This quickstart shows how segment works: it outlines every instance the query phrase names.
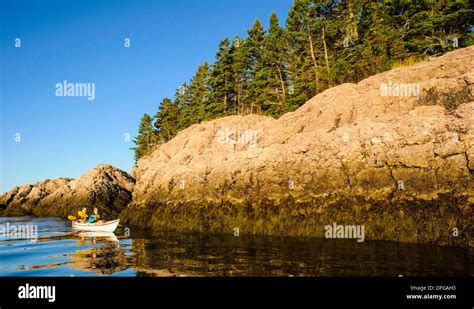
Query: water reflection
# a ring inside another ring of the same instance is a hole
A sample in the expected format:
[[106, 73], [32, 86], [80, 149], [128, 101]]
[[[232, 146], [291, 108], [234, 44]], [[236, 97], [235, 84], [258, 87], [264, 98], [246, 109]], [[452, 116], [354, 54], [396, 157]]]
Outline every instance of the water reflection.
[[473, 252], [465, 248], [427, 246], [389, 242], [369, 241], [362, 243], [346, 240], [331, 240], [311, 238], [279, 237], [221, 236], [174, 234], [161, 234], [152, 239], [133, 239], [131, 248], [134, 258], [133, 267], [138, 276], [396, 276], [400, 275], [407, 276], [466, 276], [473, 275]]
[[76, 236], [80, 237], [81, 241], [85, 242], [87, 238], [92, 238], [92, 243], [97, 243], [97, 241], [103, 240], [111, 242], [117, 242], [119, 241], [115, 233], [111, 232], [87, 232], [81, 231], [76, 234]]
[[[81, 271], [90, 272], [96, 275], [108, 275], [120, 272], [130, 268], [132, 264], [131, 259], [124, 247], [124, 245], [119, 243], [119, 239], [114, 233], [104, 232], [77, 232], [70, 235], [66, 236], [67, 239], [75, 241], [75, 244], [70, 244], [69, 247], [74, 246], [79, 249], [63, 254], [56, 255], [62, 257], [67, 257], [66, 261], [41, 264], [25, 265], [18, 266], [17, 269], [22, 270], [38, 270], [42, 269], [46, 270], [57, 267], [63, 266], [67, 266], [75, 270]], [[47, 241], [52, 241], [51, 236]], [[46, 241], [42, 237], [40, 241]], [[50, 259], [54, 259], [54, 254]]]
[[98, 275], [105, 275], [123, 271], [129, 268], [131, 264], [131, 258], [125, 255], [125, 251], [120, 249], [120, 245], [112, 243], [105, 243], [101, 247], [78, 250], [75, 253], [68, 255], [74, 262], [70, 264], [74, 269], [93, 272]]
[[[152, 234], [131, 230], [132, 239], [125, 237], [123, 227], [118, 229], [115, 233], [75, 232], [71, 230], [70, 223], [56, 218], [15, 218], [11, 222], [23, 223], [28, 222], [39, 225], [39, 236], [36, 242], [25, 239], [0, 239], [0, 276], [7, 276], [99, 276], [103, 275], [136, 276], [399, 276], [473, 276], [474, 253], [472, 248], [444, 247], [396, 243], [392, 242], [370, 241], [359, 243], [353, 240], [330, 240], [313, 238], [246, 236], [192, 234], [163, 232]], [[0, 224], [8, 219], [0, 218]]]

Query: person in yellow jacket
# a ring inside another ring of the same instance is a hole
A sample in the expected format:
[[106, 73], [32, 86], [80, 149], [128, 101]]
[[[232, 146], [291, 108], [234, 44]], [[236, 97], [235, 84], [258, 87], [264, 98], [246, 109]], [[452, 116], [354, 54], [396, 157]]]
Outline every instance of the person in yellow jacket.
[[89, 216], [87, 214], [87, 208], [85, 207], [83, 207], [82, 210], [78, 211], [78, 217], [80, 222], [85, 223], [87, 222]]

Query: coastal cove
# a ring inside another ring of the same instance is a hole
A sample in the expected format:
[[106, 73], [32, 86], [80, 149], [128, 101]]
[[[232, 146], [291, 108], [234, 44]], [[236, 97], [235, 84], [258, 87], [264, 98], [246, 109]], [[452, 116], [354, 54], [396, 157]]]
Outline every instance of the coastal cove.
[[[325, 226], [333, 224], [364, 227], [364, 241], [377, 240], [424, 244], [472, 247], [474, 231], [474, 100], [473, 96], [474, 64], [472, 60], [474, 49], [472, 45], [411, 66], [402, 67], [373, 76], [355, 84], [346, 83], [327, 90], [315, 96], [298, 109], [277, 119], [260, 115], [230, 116], [193, 125], [179, 132], [176, 137], [139, 159], [130, 174], [107, 164], [100, 164], [77, 179], [61, 178], [16, 187], [0, 196], [0, 216], [55, 216], [65, 218], [83, 207], [96, 208], [108, 219], [121, 218], [121, 223], [153, 232], [168, 231], [231, 235], [237, 228], [240, 235], [255, 235], [323, 237]], [[421, 96], [392, 97], [380, 94], [380, 85], [397, 80], [409, 84], [417, 81], [421, 90]], [[250, 138], [222, 137], [222, 132], [251, 132]]]

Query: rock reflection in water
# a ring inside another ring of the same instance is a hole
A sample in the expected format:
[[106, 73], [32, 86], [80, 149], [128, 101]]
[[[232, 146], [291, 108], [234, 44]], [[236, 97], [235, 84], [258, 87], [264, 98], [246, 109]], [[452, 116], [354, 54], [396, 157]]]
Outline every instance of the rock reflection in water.
[[359, 243], [352, 240], [332, 240], [309, 238], [239, 236], [241, 237], [178, 234], [160, 234], [151, 239], [133, 239], [131, 248], [133, 255], [133, 269], [138, 276], [312, 276], [446, 276], [464, 276], [473, 275], [473, 252], [467, 248], [431, 246], [374, 241]]
[[101, 246], [96, 246], [86, 249], [78, 250], [74, 253], [68, 255], [72, 260], [71, 266], [78, 270], [91, 271], [99, 275], [105, 275], [123, 271], [130, 267], [131, 263], [130, 256], [126, 255], [126, 250], [124, 250], [123, 245], [116, 243], [118, 240], [115, 235], [97, 236], [93, 236], [85, 234], [79, 234], [80, 238], [79, 243], [80, 247], [90, 241], [94, 245], [101, 243]]

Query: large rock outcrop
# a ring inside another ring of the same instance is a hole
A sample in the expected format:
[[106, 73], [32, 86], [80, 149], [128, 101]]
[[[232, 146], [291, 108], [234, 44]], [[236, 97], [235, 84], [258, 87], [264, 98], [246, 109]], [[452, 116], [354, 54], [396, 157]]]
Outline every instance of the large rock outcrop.
[[71, 214], [75, 214], [81, 207], [88, 207], [90, 212], [92, 207], [98, 207], [103, 215], [116, 217], [128, 204], [131, 200], [135, 180], [125, 172], [110, 165], [100, 164], [77, 179], [64, 179], [48, 180], [32, 185], [17, 187], [10, 191], [0, 196], [0, 208], [4, 208], [3, 215], [18, 215], [31, 214], [39, 216], [60, 216], [64, 217]]
[[256, 115], [228, 117], [195, 125], [181, 132], [172, 140], [139, 161], [131, 174], [137, 180], [131, 205], [120, 215], [125, 222], [147, 228], [164, 228], [218, 232], [231, 232], [236, 228], [245, 233], [323, 236], [326, 224], [364, 224], [367, 238], [404, 241], [452, 243], [470, 241], [473, 235], [474, 174], [474, 47], [468, 47], [419, 64], [382, 73], [355, 84], [342, 84], [317, 95], [296, 111], [275, 119]]

